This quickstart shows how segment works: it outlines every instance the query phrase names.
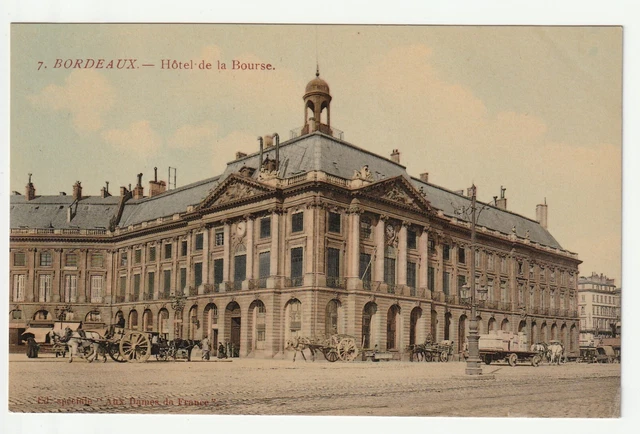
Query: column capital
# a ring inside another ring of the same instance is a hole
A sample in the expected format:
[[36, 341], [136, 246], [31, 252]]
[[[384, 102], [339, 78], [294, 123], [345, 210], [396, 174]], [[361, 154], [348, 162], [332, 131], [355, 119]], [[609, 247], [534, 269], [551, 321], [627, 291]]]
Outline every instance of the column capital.
[[243, 215], [243, 219], [247, 220], [245, 221], [253, 220], [255, 219], [255, 215], [251, 213], [248, 213]]
[[406, 220], [402, 220], [401, 223], [401, 228], [407, 228], [411, 226], [411, 222], [410, 222]]

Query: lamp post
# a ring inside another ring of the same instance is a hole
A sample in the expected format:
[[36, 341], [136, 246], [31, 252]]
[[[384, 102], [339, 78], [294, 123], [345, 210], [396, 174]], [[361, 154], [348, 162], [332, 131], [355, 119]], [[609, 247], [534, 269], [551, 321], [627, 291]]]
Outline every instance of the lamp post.
[[468, 340], [468, 347], [469, 355], [465, 372], [466, 375], [482, 375], [481, 361], [479, 355], [479, 340], [477, 316], [477, 306], [475, 282], [476, 234], [476, 187], [474, 183], [471, 188], [472, 189], [471, 206], [471, 254], [470, 279], [471, 317]]

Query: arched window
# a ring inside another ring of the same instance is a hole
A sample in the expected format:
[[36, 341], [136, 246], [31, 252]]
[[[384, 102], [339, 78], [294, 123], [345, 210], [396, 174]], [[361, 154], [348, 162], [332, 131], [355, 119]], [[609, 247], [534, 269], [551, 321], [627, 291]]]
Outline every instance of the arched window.
[[136, 330], [138, 329], [138, 314], [136, 310], [135, 309], [130, 311], [129, 316], [129, 328]]
[[326, 307], [325, 318], [325, 334], [329, 335], [338, 334], [338, 312], [340, 304], [338, 300], [330, 300]]

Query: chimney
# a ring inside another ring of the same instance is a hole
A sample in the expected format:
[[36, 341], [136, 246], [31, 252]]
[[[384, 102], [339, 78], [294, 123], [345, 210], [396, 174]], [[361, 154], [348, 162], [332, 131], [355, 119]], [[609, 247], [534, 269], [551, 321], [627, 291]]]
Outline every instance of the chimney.
[[157, 196], [158, 195], [166, 191], [166, 183], [163, 181], [158, 181], [157, 178], [157, 167], [154, 167], [154, 179], [153, 181], [149, 181], [149, 197]]
[[507, 200], [505, 196], [506, 189], [502, 185], [501, 187], [500, 198], [495, 200], [495, 206], [500, 209], [506, 210], [507, 208]]
[[120, 189], [120, 196], [124, 197], [125, 196], [129, 193], [129, 191], [126, 186], [121, 186]]
[[272, 135], [265, 135], [263, 139], [264, 139], [264, 144], [265, 148], [269, 148], [274, 146], [273, 137]]
[[429, 177], [429, 173], [427, 172], [423, 173], [422, 172], [419, 176], [420, 180], [426, 183], [428, 182]]
[[27, 201], [33, 200], [35, 197], [35, 193], [36, 191], [34, 186], [32, 182], [31, 183], [32, 174], [30, 173], [28, 174], [29, 178], [28, 183], [25, 188], [25, 196]]
[[243, 152], [236, 152], [236, 160], [243, 158], [247, 156], [247, 154]]
[[144, 190], [141, 184], [143, 174], [139, 173], [137, 176], [138, 179], [137, 184], [133, 191], [133, 199], [142, 199], [144, 196]]
[[400, 163], [400, 154], [398, 150], [399, 149], [394, 149], [391, 154], [390, 158], [393, 162], [398, 163]]
[[109, 182], [107, 181], [105, 182], [106, 186], [101, 189], [101, 197], [103, 198], [110, 197], [111, 195], [109, 192]]
[[74, 200], [78, 200], [82, 199], [82, 189], [80, 181], [76, 181], [76, 182], [73, 186], [73, 198]]
[[[469, 187], [468, 189], [467, 187], [467, 191], [466, 193], [467, 197], [472, 197], [473, 195], [473, 187]], [[477, 187], [476, 189], [476, 195], [477, 193]]]
[[546, 201], [546, 197], [544, 200], [544, 204], [540, 204], [536, 205], [536, 219], [544, 229], [548, 229], [548, 207]]

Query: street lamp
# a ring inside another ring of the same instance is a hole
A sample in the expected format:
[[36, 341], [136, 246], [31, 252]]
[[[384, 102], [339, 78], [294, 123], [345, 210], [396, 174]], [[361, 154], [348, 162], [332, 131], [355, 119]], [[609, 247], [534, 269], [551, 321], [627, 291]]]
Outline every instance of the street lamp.
[[470, 277], [471, 318], [469, 330], [468, 343], [469, 356], [467, 360], [467, 365], [465, 371], [466, 375], [482, 375], [481, 361], [479, 355], [479, 338], [477, 316], [477, 307], [475, 282], [476, 236], [476, 225], [477, 221], [476, 210], [476, 187], [474, 183], [471, 188], [472, 192], [471, 203], [471, 252]]

